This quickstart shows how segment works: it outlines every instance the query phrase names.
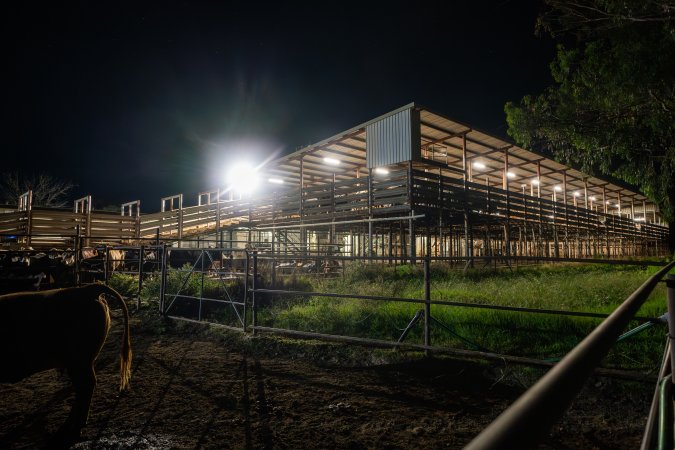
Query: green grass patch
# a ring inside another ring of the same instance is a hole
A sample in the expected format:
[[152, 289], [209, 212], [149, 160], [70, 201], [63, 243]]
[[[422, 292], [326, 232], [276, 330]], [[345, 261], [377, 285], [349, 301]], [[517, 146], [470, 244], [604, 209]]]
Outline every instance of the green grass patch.
[[[279, 278], [274, 286], [263, 276], [258, 286], [287, 290], [382, 296], [393, 300], [381, 301], [359, 299], [272, 295], [258, 295], [258, 321], [259, 325], [297, 330], [396, 341], [417, 311], [423, 308], [421, 304], [397, 302], [396, 298], [424, 299], [423, 272], [421, 266], [398, 266], [368, 265], [356, 262], [348, 264], [342, 276], [334, 278], [296, 276]], [[431, 299], [435, 300], [553, 310], [610, 313], [659, 268], [655, 267], [569, 264], [565, 265], [546, 265], [498, 271], [473, 270], [465, 275], [455, 268], [443, 265], [433, 265], [431, 273]], [[481, 350], [542, 359], [562, 357], [600, 323], [601, 319], [534, 313], [515, 312], [452, 306], [432, 305], [431, 314], [444, 326], [431, 322], [432, 345]], [[604, 362], [604, 366], [655, 370], [659, 363], [667, 330], [665, 324], [659, 324], [616, 345]], [[225, 280], [177, 271], [169, 271], [166, 291], [169, 299], [175, 294], [216, 299], [242, 301], [243, 281], [237, 278]], [[205, 320], [238, 326], [243, 311], [227, 304], [197, 301], [178, 297], [171, 313], [193, 318], [200, 314]], [[638, 316], [657, 317], [666, 312], [665, 287], [661, 282], [639, 312]], [[109, 284], [124, 295], [136, 297], [138, 278], [130, 275], [114, 275]], [[156, 305], [160, 289], [159, 277], [145, 279], [140, 297], [147, 304]], [[421, 321], [410, 330], [405, 342], [423, 343], [423, 325]], [[635, 320], [629, 328], [640, 324]]]
[[[610, 313], [659, 268], [633, 266], [591, 265], [547, 265], [510, 271], [471, 271], [466, 276], [452, 267], [433, 266], [431, 274], [431, 299], [436, 300], [554, 310]], [[431, 315], [446, 326], [431, 323], [433, 345], [486, 350], [499, 353], [545, 359], [563, 356], [599, 324], [601, 319], [435, 305]], [[402, 302], [316, 297], [288, 302], [270, 302], [259, 314], [259, 322], [263, 325], [309, 331], [396, 341], [421, 305]], [[422, 299], [425, 293], [421, 267], [404, 266], [392, 267], [355, 263], [346, 268], [344, 278], [312, 280], [308, 290], [324, 292]], [[665, 325], [659, 324], [615, 346], [604, 364], [611, 367], [653, 369], [660, 360], [666, 329]], [[665, 288], [660, 284], [639, 312], [640, 316], [655, 317], [665, 313]], [[423, 327], [421, 321], [411, 331], [405, 342], [423, 343]]]

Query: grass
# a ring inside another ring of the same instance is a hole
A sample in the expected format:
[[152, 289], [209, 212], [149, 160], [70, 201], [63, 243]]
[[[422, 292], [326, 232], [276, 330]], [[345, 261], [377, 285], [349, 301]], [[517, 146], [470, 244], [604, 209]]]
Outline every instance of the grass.
[[[431, 269], [431, 299], [543, 309], [610, 313], [658, 269], [635, 266], [586, 265], [549, 265], [500, 272], [473, 271], [465, 275], [449, 267], [440, 265]], [[600, 319], [433, 305], [430, 314], [451, 330], [432, 323], [431, 336], [433, 345], [486, 350], [499, 353], [544, 359], [563, 356], [600, 323]], [[266, 326], [396, 341], [421, 305], [401, 302], [313, 297], [263, 296], [259, 302], [258, 323]], [[424, 295], [423, 274], [420, 267], [405, 266], [391, 267], [353, 263], [346, 268], [344, 277], [332, 279], [293, 277], [284, 278], [274, 287], [284, 289], [422, 299]], [[604, 366], [654, 370], [659, 363], [667, 330], [664, 324], [660, 324], [616, 345], [604, 362]], [[240, 281], [221, 282], [205, 276], [203, 292], [205, 297], [224, 298], [227, 294], [239, 300], [243, 292]], [[231, 306], [205, 303], [202, 309], [202, 318], [236, 326], [236, 316]], [[665, 313], [665, 287], [660, 284], [639, 312], [640, 316], [655, 317]], [[134, 277], [114, 276], [110, 284], [122, 292], [135, 291], [137, 282]], [[200, 295], [202, 277], [191, 275], [181, 292], [186, 295]], [[169, 273], [167, 293], [175, 293], [184, 282], [186, 273]], [[159, 280], [147, 280], [141, 295], [144, 299], [157, 298], [159, 293]], [[185, 315], [195, 314], [193, 300], [177, 300], [176, 310]], [[411, 331], [405, 342], [422, 343], [423, 329], [420, 321]]]

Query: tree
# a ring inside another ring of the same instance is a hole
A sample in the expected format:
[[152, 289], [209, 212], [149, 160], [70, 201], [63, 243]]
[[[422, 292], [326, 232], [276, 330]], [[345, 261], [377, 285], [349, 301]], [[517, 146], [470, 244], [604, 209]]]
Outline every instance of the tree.
[[16, 172], [3, 174], [0, 180], [0, 195], [4, 203], [12, 205], [18, 204], [19, 196], [29, 190], [32, 190], [32, 205], [37, 206], [63, 207], [68, 205], [68, 196], [75, 186], [72, 182], [59, 180], [49, 175], [43, 173], [36, 175], [21, 175]]
[[575, 1], [545, 0], [547, 8], [539, 17], [536, 29], [567, 40], [573, 44], [559, 45], [556, 58], [550, 65], [555, 84], [537, 96], [525, 96], [518, 105], [508, 102], [505, 107], [509, 127], [508, 132], [518, 143], [526, 147], [547, 150], [567, 164], [578, 166], [588, 173], [600, 172], [633, 184], [658, 205], [665, 220], [670, 224], [671, 252], [675, 243], [675, 152], [673, 112], [675, 108], [675, 30], [673, 26], [674, 3], [644, 0], [579, 0]]

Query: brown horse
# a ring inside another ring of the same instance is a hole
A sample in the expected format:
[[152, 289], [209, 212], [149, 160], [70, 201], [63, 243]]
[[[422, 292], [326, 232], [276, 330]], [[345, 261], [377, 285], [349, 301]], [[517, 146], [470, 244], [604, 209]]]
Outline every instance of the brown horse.
[[106, 294], [118, 300], [124, 315], [124, 329], [122, 339], [120, 371], [120, 390], [126, 389], [129, 383], [132, 357], [127, 306], [119, 294], [113, 289], [101, 284], [94, 284], [81, 287], [58, 289], [39, 292], [24, 292], [0, 296], [0, 356], [4, 359], [0, 371], [0, 382], [15, 382], [35, 373], [53, 368], [66, 369], [75, 389], [75, 400], [69, 416], [56, 438], [64, 443], [71, 443], [79, 438], [81, 429], [86, 425], [93, 393], [96, 383], [94, 363], [104, 343], [110, 328], [110, 318], [108, 304], [101, 294]]

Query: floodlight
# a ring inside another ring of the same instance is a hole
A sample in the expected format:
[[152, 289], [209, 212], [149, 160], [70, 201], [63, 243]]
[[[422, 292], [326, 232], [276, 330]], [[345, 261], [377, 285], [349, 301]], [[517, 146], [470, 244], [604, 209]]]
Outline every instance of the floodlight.
[[607, 201], [606, 202], [607, 205], [611, 205], [611, 203], [609, 200]]
[[328, 157], [326, 157], [322, 160], [327, 164], [336, 166], [340, 164], [340, 160]]
[[596, 201], [596, 197], [595, 196], [591, 196], [590, 198], [589, 196], [589, 200], [594, 201]]
[[508, 171], [506, 175], [507, 175], [507, 178], [511, 178], [511, 179], [516, 177], [516, 174], [512, 172]]
[[283, 184], [284, 182], [284, 180], [279, 178], [269, 178], [268, 181], [269, 183], [278, 184]]
[[374, 171], [375, 173], [381, 175], [385, 175], [389, 174], [389, 170], [385, 168], [381, 167], [377, 167], [379, 168], [375, 168]]
[[259, 182], [259, 176], [255, 167], [248, 163], [242, 162], [243, 163], [234, 164], [227, 173], [226, 181], [230, 189], [231, 189], [241, 194], [251, 194], [257, 186]]
[[541, 182], [537, 179], [533, 179], [531, 182], [532, 185], [539, 185], [540, 183]]
[[561, 187], [558, 185], [557, 184], [554, 188], [554, 189], [556, 192], [560, 192], [562, 191], [562, 187]]
[[579, 197], [581, 195], [579, 191], [576, 191], [573, 193], [574, 197]]
[[481, 170], [486, 168], [486, 165], [480, 162], [477, 161], [473, 163], [473, 167], [476, 169], [477, 169]]

